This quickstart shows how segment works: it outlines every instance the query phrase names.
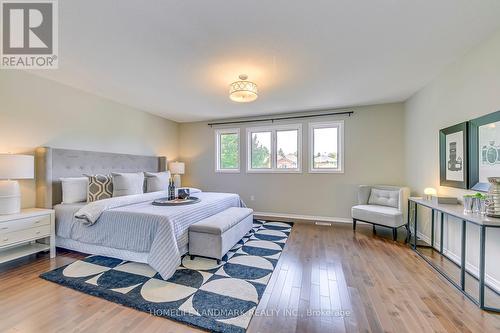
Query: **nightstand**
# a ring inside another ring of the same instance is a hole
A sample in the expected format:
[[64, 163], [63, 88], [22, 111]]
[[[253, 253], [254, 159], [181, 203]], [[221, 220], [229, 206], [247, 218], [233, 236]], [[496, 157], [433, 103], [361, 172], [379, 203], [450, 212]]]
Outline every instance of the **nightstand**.
[[[30, 208], [32, 209], [23, 209], [19, 214], [0, 215], [0, 264], [12, 260], [28, 255], [43, 251], [50, 251], [50, 258], [55, 258], [55, 210], [47, 209]], [[39, 242], [45, 239], [45, 242]]]

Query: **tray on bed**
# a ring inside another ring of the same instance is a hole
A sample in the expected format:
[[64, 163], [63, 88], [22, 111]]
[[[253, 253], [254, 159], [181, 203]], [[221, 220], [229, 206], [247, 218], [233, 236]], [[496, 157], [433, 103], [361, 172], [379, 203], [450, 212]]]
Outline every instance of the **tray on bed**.
[[185, 199], [180, 199], [168, 200], [168, 198], [163, 198], [155, 200], [151, 203], [154, 205], [161, 206], [173, 206], [186, 205], [193, 204], [201, 201], [200, 200], [200, 199], [196, 197], [191, 196]]

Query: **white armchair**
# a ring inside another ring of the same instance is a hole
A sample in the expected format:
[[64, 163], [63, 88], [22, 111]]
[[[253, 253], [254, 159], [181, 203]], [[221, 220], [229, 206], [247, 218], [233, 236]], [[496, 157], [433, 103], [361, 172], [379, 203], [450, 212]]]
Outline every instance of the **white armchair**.
[[393, 239], [397, 241], [397, 230], [399, 227], [406, 226], [407, 220], [407, 211], [408, 207], [407, 203], [410, 192], [408, 187], [376, 185], [371, 186], [365, 185], [360, 185], [358, 192], [358, 205], [352, 207], [353, 230], [356, 230], [356, 222], [361, 221], [373, 224], [373, 231], [375, 232], [375, 226], [380, 226], [392, 228], [393, 234]]

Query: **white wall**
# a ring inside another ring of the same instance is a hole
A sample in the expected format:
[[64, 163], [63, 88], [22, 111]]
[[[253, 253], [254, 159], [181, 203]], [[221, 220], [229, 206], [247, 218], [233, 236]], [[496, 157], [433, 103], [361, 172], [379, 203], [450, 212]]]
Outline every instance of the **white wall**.
[[[48, 146], [61, 148], [148, 155], [161, 155], [174, 160], [177, 156], [178, 123], [173, 122], [67, 86], [18, 70], [0, 70], [0, 153], [32, 153], [37, 146]], [[24, 207], [35, 206], [34, 180], [21, 181]]]
[[[351, 108], [355, 111], [353, 117], [331, 118], [331, 120], [345, 119], [345, 174], [308, 174], [308, 122], [318, 122], [330, 120], [328, 118], [315, 118], [307, 120], [289, 121], [287, 123], [302, 123], [303, 153], [302, 174], [264, 174], [246, 173], [246, 126], [240, 126], [242, 144], [240, 163], [242, 167], [240, 174], [223, 174], [215, 172], [215, 141], [214, 130], [204, 122], [180, 124], [180, 159], [186, 163], [186, 174], [183, 178], [184, 183], [211, 191], [238, 192], [247, 205], [261, 212], [281, 213], [346, 218], [350, 219], [350, 209], [356, 201], [356, 193], [358, 184], [392, 184], [396, 185], [404, 183], [404, 145], [403, 141], [404, 113], [402, 103]], [[250, 127], [260, 126], [251, 122]], [[254, 201], [249, 200], [251, 196], [255, 197]]]
[[[438, 77], [407, 101], [405, 105], [406, 113], [406, 141], [406, 178], [415, 194], [422, 194], [424, 187], [435, 187], [440, 195], [447, 195], [460, 197], [468, 191], [439, 186], [439, 153], [438, 134], [440, 129], [496, 111], [500, 110], [500, 31], [486, 41], [472, 50], [464, 57], [452, 65]], [[498, 253], [500, 253], [500, 230], [489, 230], [487, 246], [488, 258], [486, 268], [490, 279], [495, 279], [500, 289], [500, 266], [498, 266]], [[467, 260], [472, 267], [478, 267], [478, 228], [469, 228], [467, 243], [468, 252]], [[444, 242], [446, 247], [454, 254], [460, 255], [460, 224], [450, 221], [448, 237]], [[430, 231], [429, 224], [427, 220], [422, 231], [428, 235]]]

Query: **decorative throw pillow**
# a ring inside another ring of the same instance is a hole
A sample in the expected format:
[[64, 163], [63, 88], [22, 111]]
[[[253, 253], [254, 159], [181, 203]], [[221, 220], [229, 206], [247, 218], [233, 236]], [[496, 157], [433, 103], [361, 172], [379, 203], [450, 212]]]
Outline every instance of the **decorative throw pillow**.
[[95, 175], [87, 175], [88, 179], [88, 188], [87, 201], [90, 202], [96, 201], [104, 199], [111, 198], [113, 194], [113, 184], [111, 175], [103, 175], [97, 174]]
[[398, 208], [399, 200], [399, 190], [385, 190], [373, 188], [372, 187], [369, 199], [368, 204], [373, 205], [378, 205], [387, 206], [391, 207]]
[[142, 171], [137, 173], [112, 173], [113, 181], [113, 192], [112, 196], [115, 197], [130, 195], [140, 194], [144, 193], [144, 174]]
[[159, 172], [155, 173], [149, 172], [144, 172], [144, 174], [146, 178], [146, 192], [149, 193], [149, 192], [164, 191], [168, 190], [169, 181], [170, 175], [170, 171], [166, 171], [164, 172]]
[[87, 201], [87, 194], [89, 183], [88, 177], [72, 177], [68, 178], [61, 178], [62, 192], [62, 203], [67, 204], [82, 202]]

